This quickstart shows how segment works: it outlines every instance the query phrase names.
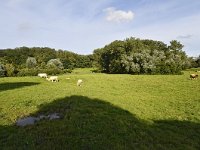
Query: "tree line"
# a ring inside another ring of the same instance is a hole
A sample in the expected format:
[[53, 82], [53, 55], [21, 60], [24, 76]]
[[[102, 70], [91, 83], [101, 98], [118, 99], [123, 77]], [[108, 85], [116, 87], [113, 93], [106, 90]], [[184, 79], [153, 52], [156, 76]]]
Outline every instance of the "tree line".
[[98, 72], [112, 73], [129, 74], [180, 74], [182, 70], [193, 67], [200, 67], [200, 56], [195, 59], [187, 56], [183, 49], [184, 46], [179, 42], [175, 40], [171, 40], [170, 45], [168, 45], [160, 41], [156, 41], [147, 39], [142, 39], [131, 37], [124, 40], [118, 40], [114, 41], [109, 44], [104, 46], [103, 48], [95, 49], [91, 55], [80, 55], [69, 51], [61, 50], [56, 50], [51, 48], [45, 47], [34, 47], [30, 48], [26, 47], [21, 47], [13, 49], [0, 49], [0, 76], [16, 76], [37, 75], [38, 72], [45, 72], [49, 74], [56, 74], [70, 72], [75, 68], [84, 68], [93, 67], [97, 68]]
[[35, 47], [31, 48], [25, 47], [18, 47], [20, 48], [10, 49], [1, 49], [0, 52], [0, 76], [20, 76], [33, 75], [37, 75], [38, 72], [44, 71], [50, 74], [55, 74], [69, 72], [73, 69], [76, 68], [80, 68], [91, 67], [92, 65], [92, 55], [81, 55], [68, 51], [60, 50], [56, 50], [51, 48], [45, 47]]

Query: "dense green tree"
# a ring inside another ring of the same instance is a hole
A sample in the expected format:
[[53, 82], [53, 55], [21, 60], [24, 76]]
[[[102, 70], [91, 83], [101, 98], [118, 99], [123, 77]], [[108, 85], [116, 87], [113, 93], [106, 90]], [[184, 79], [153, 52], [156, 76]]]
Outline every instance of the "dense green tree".
[[112, 73], [125, 73], [136, 74], [140, 73], [145, 74], [180, 74], [181, 70], [187, 68], [190, 64], [187, 56], [183, 50], [182, 51], [183, 46], [180, 42], [174, 41], [176, 40], [170, 42], [170, 46], [168, 46], [162, 42], [158, 41], [148, 40], [142, 40], [131, 37], [123, 41], [115, 41], [101, 49], [94, 50], [94, 55], [97, 60], [94, 60], [99, 63], [100, 68], [103, 72]]
[[[175, 74], [180, 73], [181, 70], [188, 68], [192, 66], [200, 66], [200, 58], [196, 59], [188, 58], [183, 49], [184, 46], [179, 42], [175, 40], [172, 40], [169, 45], [169, 46], [161, 41], [157, 41], [146, 39], [142, 40], [138, 38], [131, 37], [122, 41], [120, 40], [116, 40], [102, 48], [95, 49], [92, 55], [80, 55], [69, 51], [63, 50], [57, 50], [46, 47], [34, 47], [30, 48], [26, 47], [20, 47], [13, 49], [4, 49], [0, 50], [0, 61], [3, 66], [7, 76], [12, 76], [16, 75], [17, 70], [20, 71], [22, 75], [28, 75], [30, 70], [30, 69], [36, 66], [35, 62], [37, 62], [37, 67], [38, 70], [41, 69], [56, 69], [60, 72], [65, 71], [61, 69], [83, 68], [88, 67], [97, 67], [100, 71], [108, 73], [112, 73], [147, 74]], [[31, 74], [37, 74], [36, 70], [32, 69], [34, 73], [30, 73]], [[49, 72], [55, 72], [54, 70]], [[25, 69], [28, 67], [29, 69]]]
[[100, 68], [102, 70], [101, 66], [100, 62], [101, 64], [100, 58], [101, 60], [101, 56], [103, 49], [103, 48], [99, 49], [95, 49], [93, 52], [93, 56], [92, 54], [93, 58], [92, 65], [94, 67]]
[[72, 52], [60, 50], [58, 50], [56, 54], [56, 57], [59, 58], [62, 63], [63, 63], [63, 67], [69, 69], [73, 69], [75, 67], [77, 54], [76, 54]]
[[170, 41], [170, 45], [168, 46], [169, 50], [174, 51], [182, 51], [182, 49], [184, 46], [179, 42], [175, 40], [171, 40], [173, 41]]
[[6, 72], [5, 68], [3, 64], [0, 64], [0, 77], [4, 77], [6, 73]]
[[30, 69], [36, 67], [37, 63], [36, 59], [33, 57], [28, 57], [26, 61], [26, 67]]
[[46, 47], [41, 47], [43, 48], [37, 47], [30, 48], [26, 47], [18, 47], [20, 48], [10, 49], [6, 49], [0, 50], [0, 61], [5, 63], [16, 65], [17, 69], [23, 69], [28, 66], [26, 66], [26, 62], [28, 57], [33, 57], [36, 59], [37, 63], [37, 67], [42, 69], [46, 68], [46, 65], [49, 60], [57, 58], [62, 62], [64, 68], [67, 69], [72, 69], [76, 67], [82, 68], [87, 67], [92, 67], [93, 55], [79, 55], [69, 51], [64, 50], [60, 50], [56, 51], [57, 50]]
[[92, 63], [91, 59], [93, 59], [89, 56], [91, 55], [77, 55], [76, 59], [75, 68], [87, 68], [92, 67]]
[[6, 76], [10, 77], [15, 76], [18, 72], [16, 68], [13, 64], [5, 64], [5, 67], [4, 65], [6, 72]]
[[48, 61], [47, 64], [47, 68], [52, 68], [55, 69], [53, 68], [58, 69], [64, 69], [62, 62], [61, 63], [60, 59], [52, 59]]
[[200, 55], [199, 55], [196, 60], [195, 62], [196, 62], [197, 67], [200, 67]]

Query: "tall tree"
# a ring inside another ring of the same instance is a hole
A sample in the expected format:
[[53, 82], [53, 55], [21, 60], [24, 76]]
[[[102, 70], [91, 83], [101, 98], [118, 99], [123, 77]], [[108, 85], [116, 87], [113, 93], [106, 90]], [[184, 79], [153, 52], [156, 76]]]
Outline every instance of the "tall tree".
[[62, 62], [61, 63], [60, 59], [52, 59], [47, 62], [47, 67], [50, 68], [60, 69], [64, 69]]
[[169, 50], [176, 51], [182, 51], [182, 48], [185, 46], [181, 44], [181, 43], [176, 40], [172, 40], [171, 42], [170, 40]]
[[33, 57], [28, 57], [26, 61], [26, 64], [27, 68], [31, 69], [32, 68], [36, 67], [37, 63], [36, 59]]
[[94, 54], [97, 56], [100, 67], [101, 70], [108, 73], [127, 73], [136, 74], [140, 73], [155, 74], [175, 74], [180, 73], [182, 69], [185, 69], [189, 62], [187, 57], [184, 51], [182, 50], [183, 46], [180, 42], [174, 41], [176, 40], [171, 41], [171, 45], [169, 46], [160, 41], [146, 40], [142, 40], [131, 37], [123, 41], [115, 41], [105, 46], [104, 48], [94, 51]]
[[197, 67], [200, 67], [200, 55], [199, 55], [196, 60]]

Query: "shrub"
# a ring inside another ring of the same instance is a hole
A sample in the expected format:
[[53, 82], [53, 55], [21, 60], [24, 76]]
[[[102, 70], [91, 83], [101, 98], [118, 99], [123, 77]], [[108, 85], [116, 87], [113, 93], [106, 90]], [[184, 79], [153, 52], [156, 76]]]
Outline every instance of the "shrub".
[[39, 71], [38, 69], [23, 69], [19, 70], [19, 72], [17, 74], [17, 76], [37, 76], [37, 75]]
[[5, 67], [6, 72], [6, 76], [10, 77], [15, 76], [18, 72], [13, 64], [6, 64]]
[[71, 73], [73, 71], [69, 69], [64, 69], [62, 70], [57, 68], [53, 68], [51, 69], [44, 69], [40, 71], [43, 72], [44, 72], [48, 74], [49, 75], [54, 75], [67, 73]]
[[34, 68], [37, 64], [37, 62], [35, 58], [33, 57], [28, 57], [26, 61], [26, 64], [27, 68], [32, 69], [30, 68]]
[[64, 69], [62, 62], [61, 63], [60, 59], [52, 59], [48, 61], [47, 64], [47, 68], [50, 69]]
[[63, 73], [61, 72], [63, 71], [57, 68], [51, 68], [49, 69], [44, 69], [43, 72], [47, 73], [49, 75], [55, 75]]
[[47, 75], [54, 75], [67, 73], [71, 73], [72, 71], [69, 69], [65, 69], [63, 70], [55, 68], [51, 68], [53, 69], [23, 69], [19, 70], [19, 73], [18, 71], [17, 76], [37, 76], [39, 72], [40, 73], [47, 73]]
[[6, 72], [4, 65], [0, 64], [0, 77], [4, 77]]

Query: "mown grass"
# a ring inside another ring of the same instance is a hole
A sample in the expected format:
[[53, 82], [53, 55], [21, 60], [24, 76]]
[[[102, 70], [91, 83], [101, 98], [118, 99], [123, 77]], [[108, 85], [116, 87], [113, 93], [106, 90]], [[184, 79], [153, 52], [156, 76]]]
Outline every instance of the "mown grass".
[[[114, 75], [90, 73], [90, 69], [86, 69], [82, 72], [79, 68], [75, 73], [59, 76], [60, 82], [56, 83], [52, 83], [38, 77], [24, 77], [0, 78], [0, 145], [1, 149], [200, 149], [200, 79], [194, 80], [189, 80], [189, 75], [193, 71], [187, 71], [182, 75]], [[40, 114], [47, 114], [54, 112], [62, 114], [62, 119], [52, 121], [44, 120], [37, 122], [34, 126], [21, 127], [17, 127], [15, 123], [17, 119], [27, 116], [37, 116]], [[84, 81], [81, 87], [76, 87], [76, 81], [81, 78]]]

